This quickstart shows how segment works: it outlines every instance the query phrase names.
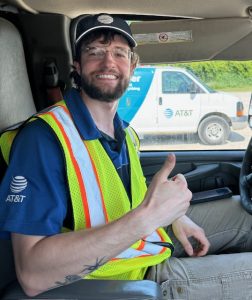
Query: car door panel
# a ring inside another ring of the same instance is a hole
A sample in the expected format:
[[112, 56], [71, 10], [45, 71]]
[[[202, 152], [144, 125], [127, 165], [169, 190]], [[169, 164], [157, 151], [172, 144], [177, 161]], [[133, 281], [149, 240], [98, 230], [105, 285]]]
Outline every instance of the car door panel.
[[[240, 169], [244, 153], [244, 151], [194, 151], [186, 152], [180, 151], [178, 152], [174, 152], [176, 156], [176, 165], [171, 174], [171, 177], [178, 173], [182, 174], [186, 177], [189, 187], [192, 192], [198, 192], [223, 187], [228, 187], [232, 190], [233, 194], [239, 194], [239, 177]], [[146, 177], [147, 183], [148, 185], [154, 175], [161, 167], [168, 153], [169, 152], [141, 152], [141, 162], [144, 174]]]

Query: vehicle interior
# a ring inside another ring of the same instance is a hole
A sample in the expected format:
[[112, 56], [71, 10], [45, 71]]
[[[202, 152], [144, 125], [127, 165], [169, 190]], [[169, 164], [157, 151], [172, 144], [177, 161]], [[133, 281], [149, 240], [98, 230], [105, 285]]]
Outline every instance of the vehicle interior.
[[[243, 61], [252, 60], [252, 0], [215, 0], [209, 1], [191, 0], [121, 1], [109, 0], [105, 1], [95, 0], [89, 1], [71, 0], [0, 0], [0, 131], [25, 120], [30, 116], [62, 99], [64, 92], [74, 85], [69, 75], [72, 69], [74, 53], [73, 44], [76, 24], [81, 16], [88, 14], [107, 13], [121, 16], [130, 22], [132, 31], [138, 43], [137, 51], [141, 64], [162, 64], [197, 61]], [[217, 201], [217, 198], [240, 194], [244, 209], [252, 214], [252, 205], [250, 193], [252, 156], [250, 143], [246, 146], [229, 149], [211, 146], [211, 150], [192, 147], [189, 151], [182, 147], [163, 149], [141, 150], [140, 159], [148, 184], [159, 169], [170, 151], [176, 154], [177, 162], [173, 174], [182, 173], [186, 178], [190, 189], [193, 193], [192, 205], [205, 201]], [[147, 280], [139, 281], [82, 280], [75, 283], [46, 292], [32, 299], [162, 299], [161, 288], [155, 283]], [[0, 239], [0, 299], [28, 299], [17, 282], [15, 272], [10, 241]], [[0, 164], [0, 179], [4, 174], [6, 165], [1, 157]], [[249, 113], [246, 107], [245, 115]]]

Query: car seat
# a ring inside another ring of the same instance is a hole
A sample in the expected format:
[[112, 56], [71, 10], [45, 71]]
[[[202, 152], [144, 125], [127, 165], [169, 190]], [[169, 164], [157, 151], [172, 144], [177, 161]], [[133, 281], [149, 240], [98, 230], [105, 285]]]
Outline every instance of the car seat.
[[[10, 126], [26, 119], [36, 111], [32, 95], [27, 72], [23, 47], [20, 35], [16, 27], [10, 22], [5, 19], [0, 17], [0, 116], [0, 131]], [[159, 285], [154, 282], [146, 280], [138, 281], [87, 280], [82, 280], [72, 284], [46, 292], [36, 297], [32, 297], [32, 299], [97, 299], [95, 300], [104, 299], [161, 299], [161, 291]], [[31, 299], [24, 294], [16, 279], [12, 250], [11, 241], [3, 238], [0, 241], [0, 299], [4, 300], [11, 299]], [[0, 169], [3, 170], [4, 166], [0, 164]]]
[[[0, 131], [8, 127], [25, 119], [36, 111], [33, 101], [27, 73], [23, 48], [22, 41], [18, 32], [12, 23], [0, 17], [0, 41], [1, 45], [0, 50]], [[10, 282], [16, 278], [12, 254], [11, 241], [0, 239], [0, 290]], [[1, 176], [3, 175], [5, 167], [3, 160], [1, 156], [0, 163]]]

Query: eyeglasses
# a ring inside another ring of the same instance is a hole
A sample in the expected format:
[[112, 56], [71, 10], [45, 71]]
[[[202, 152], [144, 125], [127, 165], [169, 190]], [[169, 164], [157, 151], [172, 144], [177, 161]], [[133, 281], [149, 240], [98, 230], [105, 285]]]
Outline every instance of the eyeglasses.
[[105, 57], [107, 52], [109, 52], [115, 60], [120, 61], [127, 61], [127, 62], [132, 58], [133, 54], [133, 52], [129, 49], [118, 47], [113, 48], [109, 50], [105, 47], [97, 47], [93, 46], [95, 47], [87, 47], [81, 50], [87, 55], [88, 59], [93, 60], [103, 60]]

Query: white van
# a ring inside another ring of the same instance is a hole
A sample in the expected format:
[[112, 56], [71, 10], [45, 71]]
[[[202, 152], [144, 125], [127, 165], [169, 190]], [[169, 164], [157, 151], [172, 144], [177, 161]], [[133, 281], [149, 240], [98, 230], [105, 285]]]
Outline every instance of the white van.
[[142, 139], [144, 135], [151, 134], [170, 134], [197, 133], [201, 141], [205, 144], [222, 144], [228, 139], [231, 127], [235, 130], [247, 127], [247, 117], [243, 112], [243, 104], [241, 100], [235, 96], [222, 92], [218, 92], [211, 89], [192, 73], [185, 69], [172, 67], [138, 67], [135, 71], [128, 88], [119, 103], [118, 112], [122, 119], [129, 121]]

